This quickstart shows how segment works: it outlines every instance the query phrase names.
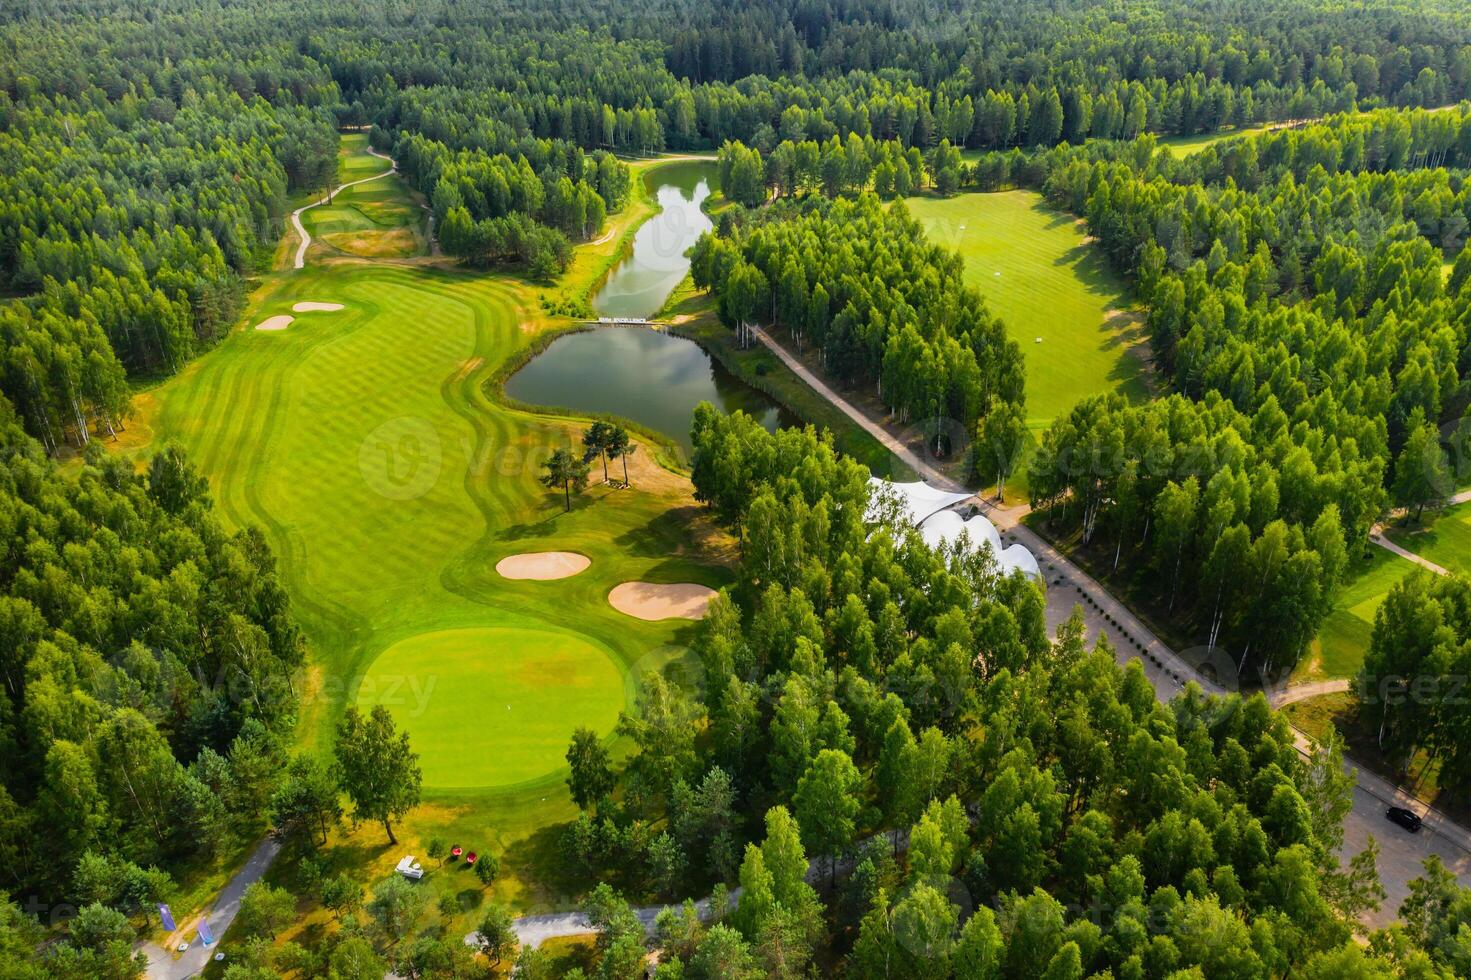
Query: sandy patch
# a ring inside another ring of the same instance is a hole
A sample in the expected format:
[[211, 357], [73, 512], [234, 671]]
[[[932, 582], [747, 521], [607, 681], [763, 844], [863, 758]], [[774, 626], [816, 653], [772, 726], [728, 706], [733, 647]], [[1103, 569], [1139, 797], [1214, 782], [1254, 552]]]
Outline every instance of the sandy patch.
[[293, 312], [297, 313], [320, 312], [335, 312], [344, 309], [344, 305], [339, 303], [321, 302], [311, 302], [298, 302], [293, 307]]
[[714, 590], [701, 585], [687, 583], [671, 584], [660, 584], [641, 582], [626, 582], [617, 586], [609, 593], [608, 600], [613, 607], [621, 612], [642, 619], [652, 621], [670, 618], [700, 619], [705, 615], [708, 605], [715, 594]]
[[279, 331], [284, 330], [293, 322], [295, 318], [289, 315], [278, 315], [267, 318], [256, 325], [255, 329], [262, 331]]
[[583, 555], [570, 552], [542, 552], [514, 555], [501, 559], [496, 566], [496, 571], [505, 578], [523, 580], [553, 580], [574, 576], [589, 567], [590, 559]]

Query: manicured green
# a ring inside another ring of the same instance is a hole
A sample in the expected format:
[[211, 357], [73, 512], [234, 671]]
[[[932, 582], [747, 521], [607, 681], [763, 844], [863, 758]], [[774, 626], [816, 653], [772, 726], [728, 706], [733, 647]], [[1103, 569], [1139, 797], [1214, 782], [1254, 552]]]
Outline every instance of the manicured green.
[[1471, 575], [1471, 503], [1463, 503], [1447, 508], [1438, 515], [1426, 515], [1427, 524], [1422, 525], [1404, 524], [1388, 528], [1388, 537], [1399, 546], [1456, 574]]
[[1326, 618], [1315, 641], [1294, 672], [1293, 682], [1299, 682], [1352, 677], [1359, 671], [1370, 641], [1375, 613], [1392, 587], [1416, 568], [1413, 564], [1381, 548], [1370, 545], [1368, 558], [1353, 558], [1338, 592], [1334, 609]]
[[[542, 870], [554, 858], [531, 835], [571, 818], [562, 755], [573, 727], [585, 723], [608, 735], [645, 669], [672, 669], [683, 656], [694, 624], [678, 621], [647, 623], [612, 610], [605, 595], [622, 580], [689, 581], [717, 587], [729, 580], [718, 554], [700, 546], [709, 533], [684, 481], [652, 465], [646, 446], [636, 457], [631, 491], [594, 485], [563, 514], [562, 497], [539, 484], [540, 462], [556, 448], [577, 444], [579, 421], [541, 417], [503, 406], [487, 385], [503, 363], [524, 351], [549, 325], [518, 280], [435, 267], [363, 263], [315, 266], [269, 279], [254, 297], [243, 328], [150, 395], [138, 428], [183, 443], [210, 483], [221, 515], [231, 526], [260, 525], [273, 547], [309, 647], [309, 667], [299, 687], [302, 745], [326, 754], [335, 722], [369, 672], [415, 674], [421, 691], [436, 676], [430, 710], [422, 719], [393, 708], [423, 758], [426, 802], [403, 828], [406, 844], [438, 833], [520, 848], [501, 894], [522, 906], [548, 901]], [[573, 578], [548, 582], [503, 580], [493, 568], [507, 554], [572, 549], [591, 558], [591, 567]], [[468, 664], [451, 630], [515, 630], [503, 650], [523, 666]], [[340, 312], [300, 314], [285, 332], [256, 332], [253, 325], [302, 301], [343, 303]], [[487, 726], [508, 704], [541, 725], [503, 744]], [[484, 695], [485, 712], [455, 702], [460, 678]], [[581, 670], [549, 669], [555, 650], [576, 658]], [[451, 759], [470, 776], [448, 783]]]
[[1009, 335], [1021, 345], [1026, 364], [1028, 426], [1039, 431], [1087, 394], [1114, 390], [1141, 400], [1148, 395], [1143, 329], [1123, 312], [1127, 304], [1124, 285], [1107, 267], [1103, 256], [1089, 245], [1082, 225], [1073, 216], [1048, 208], [1040, 196], [1027, 190], [907, 200], [906, 204], [934, 242], [960, 252], [966, 264], [965, 278], [982, 292], [990, 309], [1004, 320]]
[[[537, 483], [542, 458], [575, 439], [575, 424], [503, 408], [482, 387], [500, 362], [532, 338], [523, 328], [519, 286], [507, 280], [438, 269], [363, 265], [307, 269], [266, 286], [246, 321], [254, 323], [304, 300], [344, 303], [340, 312], [303, 314], [284, 332], [239, 331], [178, 379], [157, 389], [156, 437], [182, 440], [209, 480], [227, 520], [266, 527], [312, 643], [313, 674], [303, 709], [305, 738], [319, 746], [356, 681], [378, 653], [409, 637], [442, 629], [495, 626], [565, 630], [571, 623], [607, 646], [626, 668], [674, 637], [675, 626], [634, 621], [608, 607], [605, 593], [618, 582], [635, 579], [721, 583], [722, 573], [670, 554], [689, 549], [686, 522], [658, 519], [681, 494], [668, 490], [619, 492], [594, 487], [562, 516], [561, 497]], [[507, 581], [494, 573], [493, 564], [505, 555], [542, 550], [576, 550], [593, 559], [587, 572], [556, 582]]]
[[618, 665], [601, 646], [570, 632], [505, 627], [442, 630], [416, 635], [391, 646], [376, 658], [360, 682], [356, 701], [365, 710], [381, 702], [393, 711], [420, 751], [425, 786], [433, 788], [498, 786], [533, 779], [559, 767], [575, 727], [611, 730], [624, 703], [624, 688]]

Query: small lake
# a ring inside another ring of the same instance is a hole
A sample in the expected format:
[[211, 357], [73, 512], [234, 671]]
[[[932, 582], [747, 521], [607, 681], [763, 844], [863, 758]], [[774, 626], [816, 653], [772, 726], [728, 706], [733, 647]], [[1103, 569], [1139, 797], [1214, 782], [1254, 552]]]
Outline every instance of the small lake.
[[[693, 410], [703, 400], [726, 412], [746, 411], [769, 430], [802, 422], [771, 398], [736, 378], [691, 340], [646, 327], [599, 327], [558, 338], [505, 382], [505, 393], [521, 402], [624, 417], [673, 439], [687, 455], [691, 452], [689, 432]], [[713, 162], [683, 162], [659, 167], [646, 176], [646, 186], [663, 208], [636, 231], [631, 253], [614, 269], [592, 304], [599, 316], [651, 318], [688, 273], [687, 249], [713, 224], [701, 208], [717, 181], [717, 168]]]
[[564, 407], [592, 414], [609, 414], [627, 418], [670, 437], [689, 455], [691, 415], [698, 402], [707, 401], [726, 412], [747, 411], [769, 430], [802, 423], [773, 400], [734, 377], [692, 341], [647, 327], [602, 327], [560, 337], [506, 381], [505, 390], [510, 397], [529, 404]]
[[602, 317], [652, 318], [689, 270], [689, 262], [686, 253], [703, 233], [714, 227], [702, 207], [717, 179], [718, 171], [714, 163], [691, 161], [660, 166], [646, 177], [646, 187], [656, 198], [661, 210], [639, 227], [635, 234], [631, 253], [614, 268], [603, 287], [592, 299], [592, 307]]

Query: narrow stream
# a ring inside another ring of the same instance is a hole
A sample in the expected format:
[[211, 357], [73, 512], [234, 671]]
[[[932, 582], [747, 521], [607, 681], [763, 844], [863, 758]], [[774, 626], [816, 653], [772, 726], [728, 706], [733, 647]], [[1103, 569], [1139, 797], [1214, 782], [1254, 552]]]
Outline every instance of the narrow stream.
[[630, 255], [618, 264], [591, 303], [600, 316], [636, 318], [653, 317], [688, 271], [689, 263], [686, 253], [712, 224], [702, 208], [718, 175], [715, 164], [702, 162], [683, 162], [660, 167], [648, 176], [649, 187], [662, 209], [637, 230]]

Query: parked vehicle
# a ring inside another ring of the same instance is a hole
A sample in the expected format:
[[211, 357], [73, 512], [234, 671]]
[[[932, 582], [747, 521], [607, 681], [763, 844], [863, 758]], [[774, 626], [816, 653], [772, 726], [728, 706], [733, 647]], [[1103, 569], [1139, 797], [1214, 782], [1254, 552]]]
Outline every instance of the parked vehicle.
[[1422, 826], [1422, 818], [1410, 809], [1392, 806], [1387, 809], [1386, 816], [1388, 820], [1413, 833], [1419, 832]]

